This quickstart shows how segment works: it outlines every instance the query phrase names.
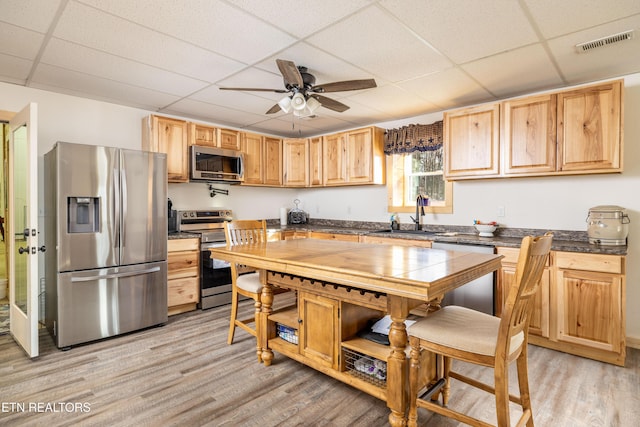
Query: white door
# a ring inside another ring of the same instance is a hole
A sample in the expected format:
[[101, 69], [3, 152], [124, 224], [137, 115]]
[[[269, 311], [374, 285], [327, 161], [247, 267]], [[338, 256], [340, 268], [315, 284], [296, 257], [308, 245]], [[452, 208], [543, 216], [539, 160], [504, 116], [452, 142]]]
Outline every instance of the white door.
[[8, 226], [6, 230], [8, 245], [10, 297], [10, 331], [15, 340], [22, 346], [30, 358], [37, 357], [39, 353], [38, 328], [38, 255], [39, 251], [37, 227], [38, 223], [37, 150], [37, 104], [31, 103], [10, 121], [8, 194], [9, 198]]

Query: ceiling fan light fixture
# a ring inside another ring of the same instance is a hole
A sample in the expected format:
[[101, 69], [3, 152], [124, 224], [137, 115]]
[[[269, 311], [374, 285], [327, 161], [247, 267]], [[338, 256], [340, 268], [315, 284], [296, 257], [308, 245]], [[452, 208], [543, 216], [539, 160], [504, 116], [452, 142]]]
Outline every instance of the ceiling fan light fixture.
[[309, 110], [312, 115], [321, 105], [321, 103], [316, 99], [312, 97], [310, 97], [306, 102], [307, 109]]
[[288, 96], [283, 97], [278, 103], [279, 106], [281, 110], [285, 113], [289, 113], [291, 110], [291, 98]]
[[291, 105], [294, 110], [298, 110], [299, 111], [303, 110], [306, 106], [307, 103], [305, 99], [303, 94], [299, 92], [296, 92], [291, 99]]

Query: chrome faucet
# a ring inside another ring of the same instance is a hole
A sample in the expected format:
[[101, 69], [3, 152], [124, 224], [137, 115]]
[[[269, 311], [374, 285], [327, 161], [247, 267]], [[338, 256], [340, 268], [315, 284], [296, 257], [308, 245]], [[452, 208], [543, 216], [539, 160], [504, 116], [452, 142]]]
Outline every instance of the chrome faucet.
[[422, 226], [421, 225], [420, 217], [425, 215], [424, 204], [425, 198], [421, 195], [423, 194], [419, 194], [417, 197], [416, 202], [416, 208], [415, 219], [414, 217], [410, 217], [415, 224], [415, 230], [421, 230]]

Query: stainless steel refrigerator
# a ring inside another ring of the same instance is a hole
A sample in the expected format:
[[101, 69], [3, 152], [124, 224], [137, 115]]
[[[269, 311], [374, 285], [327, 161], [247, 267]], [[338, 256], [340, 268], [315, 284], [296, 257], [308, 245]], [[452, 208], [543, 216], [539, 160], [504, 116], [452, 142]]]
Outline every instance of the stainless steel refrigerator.
[[160, 324], [167, 322], [167, 163], [165, 154], [63, 142], [57, 142], [53, 149], [45, 155], [45, 240], [47, 248], [45, 262], [45, 323], [57, 346], [63, 348]]

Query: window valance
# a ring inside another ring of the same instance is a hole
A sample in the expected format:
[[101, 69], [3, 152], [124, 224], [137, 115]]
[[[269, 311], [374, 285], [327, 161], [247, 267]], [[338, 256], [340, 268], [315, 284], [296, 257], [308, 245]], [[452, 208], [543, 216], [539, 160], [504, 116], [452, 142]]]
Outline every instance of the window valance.
[[442, 148], [443, 142], [443, 121], [439, 121], [428, 125], [414, 124], [395, 129], [387, 129], [385, 133], [385, 142], [384, 151], [387, 155], [407, 153], [415, 151], [434, 151]]

